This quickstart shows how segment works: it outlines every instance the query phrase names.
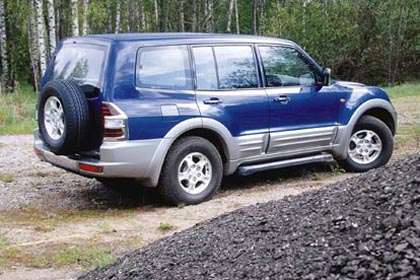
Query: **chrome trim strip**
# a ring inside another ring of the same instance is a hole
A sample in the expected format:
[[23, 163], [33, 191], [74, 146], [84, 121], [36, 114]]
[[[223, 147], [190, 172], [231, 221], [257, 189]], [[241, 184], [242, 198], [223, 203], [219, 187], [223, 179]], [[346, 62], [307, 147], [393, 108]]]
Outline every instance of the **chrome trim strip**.
[[324, 162], [333, 161], [334, 159], [332, 155], [318, 155], [316, 156], [311, 156], [302, 158], [298, 158], [280, 161], [253, 165], [246, 166], [242, 166], [238, 168], [238, 174], [244, 176], [253, 174], [257, 172], [274, 169], [287, 167], [305, 164], [319, 162]]

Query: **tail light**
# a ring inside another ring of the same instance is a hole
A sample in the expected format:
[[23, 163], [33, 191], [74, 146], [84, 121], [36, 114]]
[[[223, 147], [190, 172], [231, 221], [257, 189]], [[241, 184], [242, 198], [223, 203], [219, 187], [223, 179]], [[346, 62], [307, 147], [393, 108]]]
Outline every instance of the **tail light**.
[[128, 138], [127, 121], [127, 117], [114, 103], [103, 102], [102, 105], [103, 129], [104, 127], [103, 134], [104, 140], [122, 140]]

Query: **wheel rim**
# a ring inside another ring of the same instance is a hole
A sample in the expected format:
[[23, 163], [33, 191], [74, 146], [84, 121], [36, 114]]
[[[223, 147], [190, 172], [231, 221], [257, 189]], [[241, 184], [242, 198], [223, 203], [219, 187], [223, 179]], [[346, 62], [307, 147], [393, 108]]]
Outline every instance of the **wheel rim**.
[[61, 102], [58, 98], [54, 96], [50, 96], [45, 102], [44, 111], [44, 124], [49, 137], [56, 141], [60, 139], [63, 136], [65, 128], [64, 121], [65, 123], [64, 116], [64, 112], [63, 107]]
[[373, 131], [369, 130], [361, 130], [356, 132], [351, 136], [349, 145], [348, 150], [348, 154], [351, 159], [355, 162], [359, 164], [369, 164], [373, 162], [378, 158], [381, 153], [382, 149], [382, 142], [378, 134]]
[[198, 152], [194, 152], [187, 155], [182, 159], [178, 168], [178, 181], [181, 186], [186, 193], [194, 195], [202, 192], [209, 186], [212, 176], [212, 167], [211, 163], [207, 157], [203, 154]]

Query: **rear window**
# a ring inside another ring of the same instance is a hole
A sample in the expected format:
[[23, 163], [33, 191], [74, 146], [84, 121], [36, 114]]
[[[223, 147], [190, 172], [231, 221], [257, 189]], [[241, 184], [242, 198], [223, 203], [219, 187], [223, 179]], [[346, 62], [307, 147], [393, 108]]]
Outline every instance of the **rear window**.
[[57, 54], [54, 60], [50, 80], [59, 79], [69, 79], [74, 81], [80, 85], [88, 84], [99, 87], [102, 81], [102, 75], [104, 66], [105, 54], [105, 48], [97, 46], [84, 46], [78, 45], [76, 48], [73, 44], [72, 46], [63, 46]]
[[167, 47], [145, 47], [140, 49], [138, 57], [137, 66], [136, 85], [140, 87], [153, 88], [176, 89], [192, 89], [192, 82], [188, 50], [186, 46], [169, 46]]

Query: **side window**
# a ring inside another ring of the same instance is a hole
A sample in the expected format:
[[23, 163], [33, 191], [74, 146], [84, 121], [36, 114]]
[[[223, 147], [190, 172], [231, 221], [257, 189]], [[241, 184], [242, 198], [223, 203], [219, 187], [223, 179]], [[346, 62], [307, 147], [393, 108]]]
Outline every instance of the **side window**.
[[136, 75], [136, 85], [141, 87], [154, 88], [183, 89], [192, 89], [192, 82], [188, 50], [186, 46], [167, 46], [163, 47], [144, 47], [139, 50]]
[[252, 47], [248, 46], [218, 46], [214, 48], [217, 65], [219, 81], [219, 89], [245, 88], [254, 88], [258, 87], [257, 71], [254, 58]]
[[218, 89], [218, 82], [213, 52], [212, 47], [194, 47], [193, 52], [195, 64], [196, 75], [197, 85], [197, 89], [206, 90], [214, 90]]
[[292, 86], [311, 86], [316, 84], [316, 81], [314, 73], [311, 67], [301, 55], [299, 52], [292, 48], [273, 46], [260, 46], [259, 49], [264, 67], [267, 84], [267, 87]]

